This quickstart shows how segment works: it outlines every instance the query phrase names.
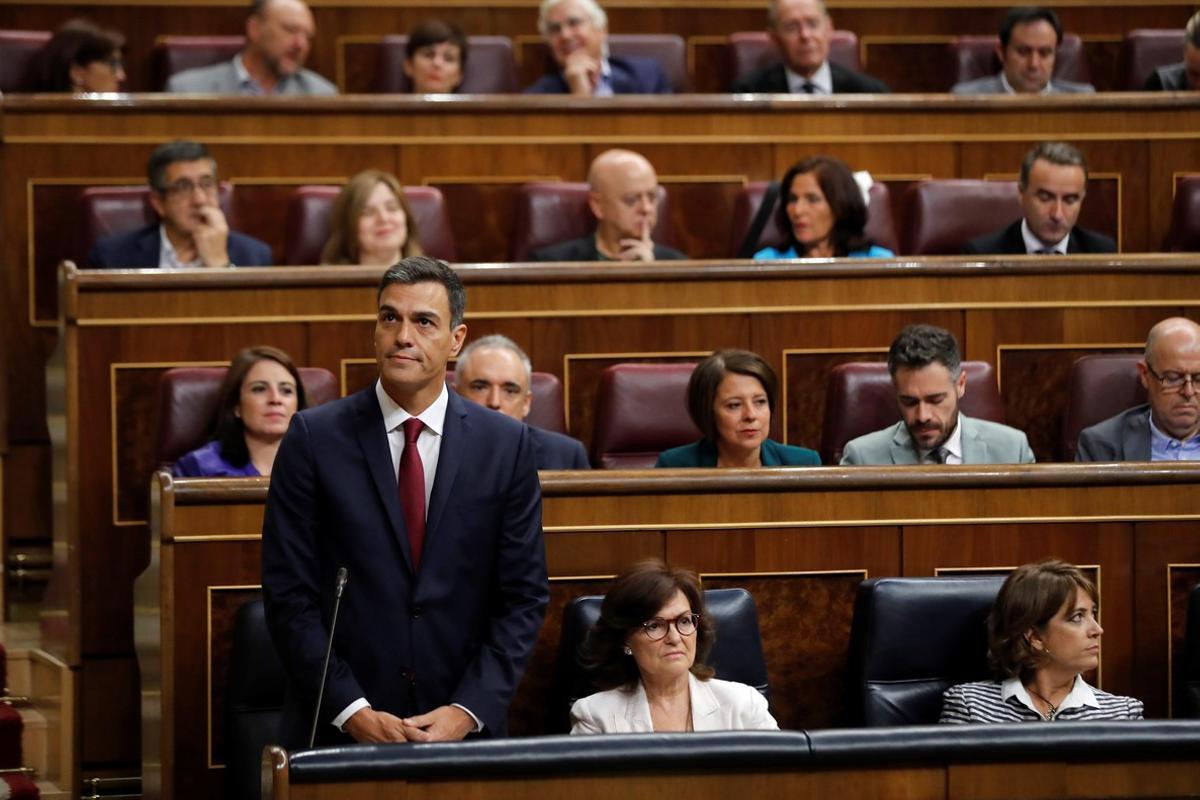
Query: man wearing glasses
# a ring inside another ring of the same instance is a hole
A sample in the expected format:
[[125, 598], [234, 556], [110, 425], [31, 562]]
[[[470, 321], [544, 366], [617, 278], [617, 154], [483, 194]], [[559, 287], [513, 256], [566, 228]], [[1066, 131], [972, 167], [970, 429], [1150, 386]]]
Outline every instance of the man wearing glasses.
[[1158, 322], [1148, 334], [1143, 360], [1137, 364], [1139, 377], [1147, 392], [1149, 403], [1130, 409], [1082, 431], [1078, 439], [1077, 460], [1095, 462], [1141, 461], [1200, 461], [1200, 325], [1190, 319], [1175, 317]]
[[238, 266], [268, 266], [272, 263], [270, 247], [259, 240], [230, 230], [218, 202], [219, 187], [216, 163], [204, 145], [186, 140], [178, 140], [159, 146], [151, 155], [148, 165], [148, 177], [151, 190], [149, 201], [159, 220], [136, 230], [112, 235], [98, 241], [88, 256], [88, 265], [94, 268], [217, 268]]

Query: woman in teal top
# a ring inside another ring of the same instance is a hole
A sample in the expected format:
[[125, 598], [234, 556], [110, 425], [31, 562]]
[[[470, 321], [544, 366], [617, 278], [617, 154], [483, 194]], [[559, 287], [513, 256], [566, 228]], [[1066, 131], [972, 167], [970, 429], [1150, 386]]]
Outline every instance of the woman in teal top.
[[792, 166], [781, 181], [777, 220], [780, 228], [788, 232], [788, 239], [779, 248], [767, 247], [754, 254], [754, 260], [845, 257], [852, 258], [888, 258], [894, 255], [890, 250], [874, 245], [864, 232], [869, 213], [863, 193], [848, 167], [838, 159], [826, 156], [813, 156]]
[[818, 454], [810, 449], [778, 443], [767, 438], [778, 391], [778, 381], [773, 369], [757, 354], [740, 350], [723, 350], [715, 353], [697, 365], [689, 381], [687, 395], [688, 414], [705, 437], [697, 442], [663, 451], [658, 458], [656, 467], [737, 467], [812, 466], [821, 464]]

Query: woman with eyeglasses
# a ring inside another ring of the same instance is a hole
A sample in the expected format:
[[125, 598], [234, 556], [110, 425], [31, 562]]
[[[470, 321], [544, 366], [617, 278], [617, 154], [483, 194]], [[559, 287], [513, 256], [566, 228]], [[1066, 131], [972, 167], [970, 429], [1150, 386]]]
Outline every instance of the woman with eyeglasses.
[[706, 614], [697, 576], [690, 571], [669, 568], [660, 561], [652, 560], [635, 565], [617, 577], [602, 603], [599, 619], [590, 630], [582, 648], [583, 665], [601, 691], [577, 701], [571, 709], [572, 734], [733, 730], [778, 730], [764, 697], [751, 686], [712, 678], [715, 671], [704, 663], [715, 639], [713, 624]]
[[103, 29], [86, 19], [76, 18], [61, 25], [38, 54], [31, 69], [37, 83], [36, 90], [42, 92], [106, 93], [119, 92], [126, 77], [121, 54], [125, 43], [124, 37], [117, 31]]

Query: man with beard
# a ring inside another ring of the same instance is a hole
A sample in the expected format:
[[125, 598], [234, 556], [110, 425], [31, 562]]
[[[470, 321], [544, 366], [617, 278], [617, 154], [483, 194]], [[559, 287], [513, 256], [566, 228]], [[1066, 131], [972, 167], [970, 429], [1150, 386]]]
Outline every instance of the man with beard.
[[846, 445], [841, 465], [1033, 463], [1034, 457], [1024, 432], [1001, 424], [972, 418], [960, 413], [959, 402], [966, 390], [966, 376], [962, 369], [956, 340], [949, 331], [929, 325], [911, 325], [903, 329], [889, 349], [888, 363], [902, 419], [893, 426], [859, 437]]

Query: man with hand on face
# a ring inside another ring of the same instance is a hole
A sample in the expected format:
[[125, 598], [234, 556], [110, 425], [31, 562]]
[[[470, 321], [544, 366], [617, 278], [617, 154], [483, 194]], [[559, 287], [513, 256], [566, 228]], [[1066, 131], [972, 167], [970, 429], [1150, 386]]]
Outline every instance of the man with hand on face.
[[653, 242], [651, 234], [658, 220], [659, 183], [652, 165], [638, 153], [620, 149], [604, 151], [592, 162], [588, 175], [589, 190], [588, 204], [597, 221], [596, 234], [541, 248], [530, 254], [531, 261], [645, 261], [687, 259], [686, 255], [670, 247]]
[[1157, 323], [1149, 332], [1142, 361], [1137, 364], [1139, 377], [1148, 395], [1148, 404], [1137, 406], [1082, 431], [1078, 437], [1076, 460], [1093, 462], [1146, 461], [1200, 461], [1200, 325], [1189, 319], [1174, 316]]
[[657, 62], [649, 58], [611, 56], [608, 51], [607, 15], [594, 0], [542, 0], [539, 12], [539, 30], [545, 39], [558, 70], [544, 76], [526, 89], [525, 93], [546, 94], [567, 94], [586, 97], [611, 96], [615, 94], [663, 94], [671, 92], [671, 87]]
[[[532, 365], [527, 355], [511, 339], [495, 333], [475, 340], [463, 349], [455, 364], [455, 386], [459, 394], [479, 404], [523, 422], [529, 414], [533, 399], [531, 388]], [[537, 468], [541, 470], [587, 469], [591, 466], [582, 443], [566, 435], [530, 426], [530, 430]]]
[[253, 0], [245, 26], [246, 46], [230, 61], [184, 71], [173, 76], [168, 81], [166, 91], [174, 93], [210, 93], [215, 94], [312, 96], [337, 94], [336, 87], [320, 75], [303, 67], [309, 54], [315, 33], [315, 24], [310, 8], [301, 0]]
[[374, 344], [380, 379], [360, 392], [295, 415], [276, 455], [263, 521], [262, 579], [266, 620], [289, 682], [281, 736], [287, 747], [307, 746], [320, 686], [339, 567], [348, 571], [316, 724], [318, 744], [458, 740], [473, 732], [491, 736], [504, 736], [508, 709], [541, 626], [549, 595], [541, 522], [541, 498], [529, 427], [466, 401], [446, 388], [445, 367], [465, 341], [465, 289], [449, 265], [423, 255], [403, 259], [384, 274], [378, 291]]
[[1027, 153], [1021, 165], [1018, 190], [1024, 217], [999, 231], [971, 240], [964, 247], [964, 254], [1002, 254], [1013, 255], [1036, 254], [1116, 253], [1116, 243], [1110, 237], [1076, 226], [1086, 193], [1087, 165], [1081, 153], [1071, 145], [1055, 142], [1045, 142], [1037, 145]]
[[903, 329], [889, 349], [888, 365], [902, 418], [896, 425], [857, 438], [846, 444], [841, 465], [973, 464], [1033, 463], [1034, 457], [1024, 433], [1011, 427], [969, 417], [959, 412], [959, 401], [966, 392], [966, 375], [962, 370], [956, 340], [949, 331], [929, 325], [910, 325]]
[[148, 178], [151, 191], [149, 201], [160, 220], [135, 231], [108, 236], [98, 241], [89, 253], [88, 265], [93, 268], [183, 268], [249, 266], [270, 266], [271, 252], [269, 246], [254, 238], [229, 230], [225, 217], [218, 204], [219, 186], [216, 163], [202, 144], [179, 139], [160, 146], [152, 153], [148, 165]]
[[1089, 84], [1053, 79], [1057, 50], [1062, 40], [1062, 26], [1054, 10], [1038, 7], [1018, 7], [1009, 10], [1002, 23], [996, 53], [1003, 67], [999, 74], [955, 84], [950, 91], [955, 94], [1006, 94], [1090, 93], [1096, 90]]

